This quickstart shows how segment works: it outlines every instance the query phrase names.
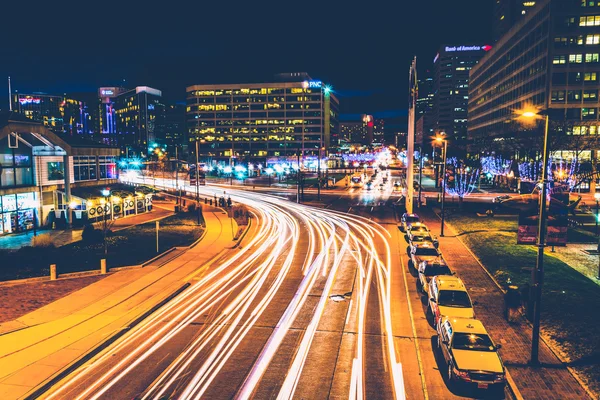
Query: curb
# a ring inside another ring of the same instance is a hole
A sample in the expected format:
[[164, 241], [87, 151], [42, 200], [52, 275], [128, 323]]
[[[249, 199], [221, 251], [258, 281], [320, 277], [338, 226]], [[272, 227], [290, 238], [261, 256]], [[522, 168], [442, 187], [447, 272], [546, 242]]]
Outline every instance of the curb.
[[229, 249], [233, 249], [239, 247], [239, 246], [246, 235], [250, 229], [250, 228], [252, 224], [252, 220], [250, 217], [248, 221], [249, 222], [244, 231], [236, 241], [236, 242], [237, 243], [230, 247], [227, 248]]
[[25, 397], [26, 400], [33, 400], [38, 398], [46, 392], [53, 386], [105, 349], [145, 319], [178, 295], [191, 285], [190, 283], [186, 283], [178, 289], [162, 300], [157, 304], [145, 312], [123, 328], [98, 345], [90, 351], [79, 358], [63, 369], [50, 379]]
[[[19, 279], [16, 280], [0, 281], [0, 287], [17, 285], [21, 284], [41, 282], [51, 282], [50, 276], [41, 276], [43, 277], [38, 277]], [[96, 270], [93, 270], [77, 272], [60, 274], [57, 277], [56, 281], [71, 279], [90, 276], [101, 275], [100, 269]], [[115, 270], [111, 269], [106, 275]]]
[[148, 265], [154, 261], [168, 254], [176, 249], [177, 248], [173, 247], [164, 252], [159, 254], [151, 259], [146, 261], [143, 263], [141, 265], [142, 268]]
[[[540, 338], [552, 353], [567, 369], [573, 377], [591, 399], [594, 399], [594, 395], [585, 383], [571, 367], [570, 367], [561, 354], [559, 350], [555, 349], [553, 345], [549, 341], [541, 331]], [[504, 293], [506, 292], [500, 285], [478, 258], [462, 240], [458, 235], [455, 236], [473, 257], [484, 271], [493, 281], [500, 290]], [[517, 399], [522, 399], [522, 397], [511, 377], [509, 380], [509, 387], [513, 392], [513, 384], [518, 394]], [[457, 232], [453, 225], [445, 221], [446, 225], [456, 232]], [[533, 326], [527, 318], [523, 318], [529, 327], [532, 328]], [[441, 217], [436, 213], [435, 213], [438, 218]], [[522, 311], [519, 311], [522, 316], [523, 315]], [[507, 378], [509, 377], [507, 368]]]

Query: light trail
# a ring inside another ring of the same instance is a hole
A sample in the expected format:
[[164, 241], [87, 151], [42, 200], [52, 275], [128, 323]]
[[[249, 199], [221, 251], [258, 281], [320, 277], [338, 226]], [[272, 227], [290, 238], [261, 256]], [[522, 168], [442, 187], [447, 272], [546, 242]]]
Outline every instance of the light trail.
[[[307, 298], [318, 288], [320, 295], [290, 362], [289, 368], [279, 390], [278, 399], [290, 399], [294, 397], [335, 282], [344, 259], [355, 260], [357, 271], [353, 298], [356, 306], [349, 308], [347, 322], [353, 312], [357, 323], [356, 344], [348, 393], [351, 399], [365, 398], [366, 350], [365, 333], [372, 283], [379, 297], [379, 314], [383, 338], [382, 349], [394, 397], [401, 400], [405, 397], [400, 360], [395, 348], [391, 316], [391, 255], [388, 232], [382, 227], [362, 217], [296, 204], [276, 196], [228, 189], [227, 193], [233, 201], [245, 204], [252, 210], [259, 224], [258, 233], [243, 247], [227, 254], [225, 260], [212, 267], [186, 291], [134, 328], [110, 348], [95, 358], [92, 362], [68, 377], [47, 398], [61, 398], [70, 390], [79, 391], [72, 399], [97, 399], [108, 396], [111, 389], [130, 378], [137, 368], [196, 320], [209, 313], [202, 328], [181, 352], [144, 391], [142, 399], [170, 397], [185, 399], [199, 399], [203, 397], [267, 309], [293, 271], [294, 260], [302, 260], [300, 269], [302, 276], [296, 290], [237, 393], [235, 398], [246, 399], [253, 396], [293, 324], [305, 308]], [[206, 197], [221, 196], [224, 188], [202, 187], [199, 194]], [[156, 186], [174, 187], [172, 180], [158, 178]], [[306, 239], [306, 250], [301, 251], [298, 244], [301, 238]], [[116, 362], [111, 359], [116, 352], [123, 355]], [[324, 280], [323, 287], [316, 285]]]

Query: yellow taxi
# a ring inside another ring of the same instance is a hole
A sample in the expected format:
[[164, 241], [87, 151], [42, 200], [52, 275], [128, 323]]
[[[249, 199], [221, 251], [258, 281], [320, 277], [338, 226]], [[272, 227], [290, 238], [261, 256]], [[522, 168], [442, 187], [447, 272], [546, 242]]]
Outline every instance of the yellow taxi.
[[446, 316], [468, 318], [475, 318], [473, 304], [465, 286], [461, 279], [455, 276], [438, 275], [433, 277], [430, 282], [428, 291], [429, 295], [428, 308], [427, 312], [431, 314], [434, 326], [438, 325], [442, 318]]
[[501, 346], [493, 343], [481, 321], [473, 319], [448, 317], [444, 319], [438, 326], [438, 344], [448, 368], [447, 376], [450, 383], [463, 383], [481, 389], [488, 389], [492, 388], [503, 389], [506, 383], [506, 370], [497, 351]]

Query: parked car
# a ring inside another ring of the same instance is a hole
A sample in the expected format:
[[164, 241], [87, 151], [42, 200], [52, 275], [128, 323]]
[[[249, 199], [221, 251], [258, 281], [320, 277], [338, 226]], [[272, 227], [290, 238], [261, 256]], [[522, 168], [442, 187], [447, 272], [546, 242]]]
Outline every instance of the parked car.
[[414, 235], [415, 236], [424, 236], [430, 234], [429, 230], [425, 224], [421, 222], [415, 222], [410, 225], [406, 231], [409, 240], [413, 240]]
[[434, 326], [437, 326], [444, 317], [475, 318], [473, 304], [464, 284], [461, 279], [455, 276], [435, 276], [430, 280], [429, 289], [428, 312], [432, 317]]
[[402, 232], [405, 232], [412, 223], [419, 222], [420, 220], [419, 215], [415, 214], [404, 213], [401, 218], [400, 225], [399, 227]]
[[422, 262], [432, 262], [438, 258], [441, 254], [440, 253], [433, 243], [426, 241], [421, 242], [410, 242], [409, 248], [410, 254], [409, 267], [417, 268]]
[[509, 195], [499, 195], [501, 196], [497, 196], [493, 199], [493, 203], [501, 203], [502, 201], [510, 199], [512, 197]]
[[436, 276], [452, 276], [453, 274], [449, 267], [443, 258], [441, 256], [433, 261], [429, 262], [422, 262], [418, 267], [418, 279], [417, 283], [418, 287], [423, 293], [428, 294], [430, 281]]
[[506, 384], [506, 372], [502, 361], [497, 351], [502, 345], [495, 345], [480, 320], [460, 318], [445, 318], [438, 328], [438, 344], [448, 369], [447, 375], [450, 383], [460, 383], [480, 389], [498, 388], [502, 390]]

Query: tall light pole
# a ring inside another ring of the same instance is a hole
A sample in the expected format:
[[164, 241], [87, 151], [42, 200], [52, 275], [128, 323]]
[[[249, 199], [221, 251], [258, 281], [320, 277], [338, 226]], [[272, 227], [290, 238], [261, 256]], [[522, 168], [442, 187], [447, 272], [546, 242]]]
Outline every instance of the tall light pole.
[[436, 141], [443, 142], [444, 146], [443, 162], [442, 175], [442, 192], [441, 215], [441, 227], [440, 236], [444, 238], [444, 230], [445, 208], [445, 202], [446, 180], [446, 173], [447, 151], [447, 140], [437, 136]]
[[[542, 290], [544, 274], [544, 251], [546, 235], [547, 203], [548, 170], [549, 156], [548, 135], [549, 137], [549, 116], [547, 110], [545, 116], [544, 141], [542, 171], [542, 186], [539, 205], [539, 217], [537, 247], [537, 256], [534, 287], [535, 291], [534, 316], [532, 335], [532, 343], [530, 363], [533, 365], [539, 364], [539, 344], [540, 328], [541, 306]], [[540, 115], [530, 111], [526, 111], [521, 114], [524, 118], [531, 119], [540, 117]]]
[[199, 175], [200, 177], [199, 170], [199, 151], [198, 138], [196, 138], [195, 144], [196, 150], [195, 154], [196, 158], [195, 179], [196, 177], [196, 206], [197, 220], [197, 224], [200, 225], [200, 216], [199, 189]]

